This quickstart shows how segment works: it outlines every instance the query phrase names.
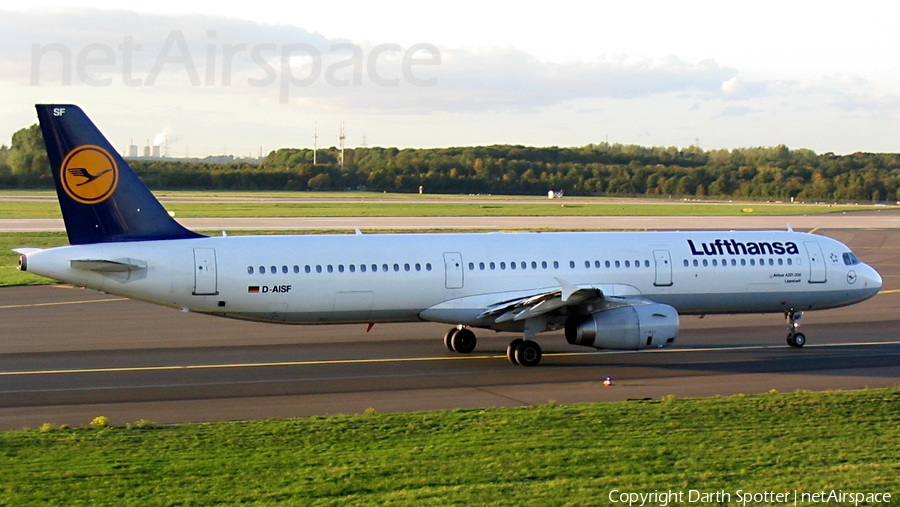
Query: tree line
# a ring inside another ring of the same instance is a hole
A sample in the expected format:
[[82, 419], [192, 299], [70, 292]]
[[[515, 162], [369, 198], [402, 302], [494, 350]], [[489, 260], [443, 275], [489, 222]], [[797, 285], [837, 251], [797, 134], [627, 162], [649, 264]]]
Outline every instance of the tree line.
[[[212, 164], [161, 159], [128, 161], [149, 187], [157, 189], [261, 190], [360, 190], [417, 193], [421, 185], [426, 193], [459, 193], [541, 195], [550, 190], [561, 190], [570, 195], [702, 197], [834, 201], [900, 201], [900, 153], [817, 154], [808, 149], [790, 149], [785, 146], [711, 150], [598, 143], [579, 147], [532, 147], [513, 145], [425, 149], [359, 148], [345, 150], [343, 164], [339, 164], [340, 151], [333, 147], [317, 150], [315, 165], [311, 149], [278, 149], [257, 164], [247, 163]], [[10, 147], [0, 145], [0, 188], [50, 188], [53, 184], [39, 127], [34, 125], [14, 133]]]

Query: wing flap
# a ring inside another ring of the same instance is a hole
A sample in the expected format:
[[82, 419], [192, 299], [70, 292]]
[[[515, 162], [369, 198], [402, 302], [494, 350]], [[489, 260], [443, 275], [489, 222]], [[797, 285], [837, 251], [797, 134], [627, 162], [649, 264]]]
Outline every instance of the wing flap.
[[570, 306], [589, 302], [593, 300], [600, 301], [604, 299], [604, 293], [597, 287], [579, 287], [557, 278], [560, 283], [560, 289], [553, 290], [512, 300], [506, 301], [492, 305], [479, 315], [479, 319], [493, 316], [495, 323], [528, 320], [549, 313], [566, 306]]

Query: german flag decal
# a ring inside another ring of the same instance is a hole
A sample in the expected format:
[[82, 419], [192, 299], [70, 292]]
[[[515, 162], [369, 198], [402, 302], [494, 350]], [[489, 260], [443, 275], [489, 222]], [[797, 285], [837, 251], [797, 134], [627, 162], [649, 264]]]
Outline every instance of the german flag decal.
[[248, 286], [248, 293], [259, 293], [260, 291], [260, 287], [258, 286]]

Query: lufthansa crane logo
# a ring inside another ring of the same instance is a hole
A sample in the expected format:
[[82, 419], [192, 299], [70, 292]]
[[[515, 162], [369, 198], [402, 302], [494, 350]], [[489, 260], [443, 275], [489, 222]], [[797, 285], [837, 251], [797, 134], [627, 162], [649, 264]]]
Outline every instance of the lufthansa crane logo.
[[60, 168], [60, 182], [67, 195], [78, 202], [85, 204], [97, 204], [107, 199], [116, 189], [119, 177], [119, 172], [116, 162], [106, 149], [93, 145], [83, 145], [71, 151], [64, 160]]

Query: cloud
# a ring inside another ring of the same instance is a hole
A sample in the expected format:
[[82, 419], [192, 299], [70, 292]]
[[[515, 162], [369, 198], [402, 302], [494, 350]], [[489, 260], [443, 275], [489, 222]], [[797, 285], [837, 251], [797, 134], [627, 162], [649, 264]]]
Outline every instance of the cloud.
[[725, 108], [720, 112], [712, 118], [740, 117], [746, 116], [755, 113], [760, 113], [764, 110], [756, 109], [744, 106], [730, 106]]
[[772, 94], [772, 87], [778, 87], [777, 83], [769, 81], [761, 81], [751, 82], [740, 80], [736, 75], [722, 82], [719, 89], [723, 98], [727, 100], [743, 100], [764, 97]]
[[[326, 37], [303, 28], [206, 15], [141, 14], [122, 10], [68, 9], [53, 11], [0, 12], [0, 78], [26, 87], [92, 86], [134, 91], [158, 86], [177, 92], [256, 96], [260, 102], [292, 103], [326, 110], [345, 109], [359, 112], [424, 113], [447, 111], [526, 111], [585, 98], [616, 98], [633, 99], [662, 94], [687, 92], [706, 99], [724, 95], [723, 83], [735, 83], [737, 71], [710, 60], [693, 63], [671, 56], [660, 58], [607, 55], [592, 61], [546, 62], [513, 47], [439, 49], [424, 42], [421, 47]], [[728, 98], [740, 98], [758, 95], [764, 87], [751, 83], [739, 83]]]

